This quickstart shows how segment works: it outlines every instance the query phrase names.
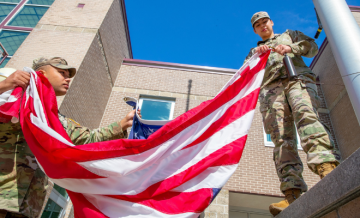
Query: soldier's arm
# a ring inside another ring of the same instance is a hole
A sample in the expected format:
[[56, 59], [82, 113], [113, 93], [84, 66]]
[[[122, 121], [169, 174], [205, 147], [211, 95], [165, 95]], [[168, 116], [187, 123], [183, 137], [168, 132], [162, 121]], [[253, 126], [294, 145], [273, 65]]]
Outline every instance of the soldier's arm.
[[90, 129], [86, 127], [84, 127], [78, 124], [74, 121], [68, 118], [65, 118], [66, 122], [67, 122], [67, 126], [65, 129], [71, 140], [75, 145], [79, 145], [97, 142], [112, 140], [116, 139], [127, 138], [128, 136], [127, 131], [122, 131], [121, 121], [115, 122], [106, 127], [99, 128], [95, 129]]
[[290, 37], [292, 38], [293, 44], [289, 45], [291, 47], [292, 51], [295, 55], [299, 55], [311, 58], [312, 57], [314, 57], [318, 52], [318, 47], [314, 39], [306, 35], [299, 31], [296, 31], [288, 30]]
[[20, 86], [25, 90], [29, 83], [30, 78], [30, 74], [24, 71], [18, 70], [17, 70], [8, 77], [4, 79], [4, 76], [1, 76], [0, 81], [0, 94], [1, 94], [7, 91], [15, 88], [18, 86]]
[[245, 59], [243, 63], [244, 64], [252, 57], [255, 52], [256, 49], [252, 48], [249, 53]]

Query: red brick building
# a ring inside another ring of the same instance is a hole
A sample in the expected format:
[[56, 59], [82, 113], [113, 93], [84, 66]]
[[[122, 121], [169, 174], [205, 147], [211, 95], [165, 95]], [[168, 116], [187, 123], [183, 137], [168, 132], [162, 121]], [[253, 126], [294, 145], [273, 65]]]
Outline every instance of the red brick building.
[[[124, 117], [132, 109], [121, 100], [127, 96], [138, 98], [145, 102], [149, 102], [160, 105], [172, 105], [164, 113], [170, 118], [174, 118], [205, 101], [213, 98], [234, 73], [236, 69], [229, 69], [132, 59], [132, 52], [124, 0], [104, 0], [100, 1], [86, 0], [55, 0], [49, 4], [48, 9], [35, 26], [26, 30], [28, 34], [3, 66], [20, 69], [25, 66], [32, 66], [32, 59], [42, 56], [61, 56], [78, 69], [78, 73], [72, 80], [68, 94], [64, 97], [58, 98], [60, 112], [86, 126], [93, 128], [107, 125]], [[260, 218], [271, 217], [268, 208], [269, 204], [278, 201], [283, 197], [279, 189], [280, 184], [275, 169], [273, 161], [273, 145], [264, 134], [261, 114], [257, 109], [239, 167], [213, 203], [205, 212], [206, 217], [230, 218], [241, 217]], [[337, 115], [332, 116], [332, 108], [327, 107], [331, 90], [319, 85], [318, 89], [323, 99], [320, 111], [320, 118], [330, 126]], [[304, 167], [304, 178], [310, 188], [319, 181], [318, 176], [312, 173], [308, 168]], [[74, 216], [71, 212], [71, 201], [66, 204], [61, 205], [60, 217]], [[335, 127], [332, 133], [338, 138], [343, 134], [339, 126], [344, 125], [336, 121]], [[317, 63], [312, 66], [317, 73], [323, 56], [328, 53], [324, 53], [316, 59]], [[300, 157], [306, 164], [306, 154], [299, 148]], [[50, 199], [57, 202], [51, 197], [52, 187], [48, 191]], [[346, 151], [340, 147], [342, 153], [347, 155]], [[7, 22], [2, 27], [7, 28]], [[321, 81], [325, 81], [320, 74]], [[29, 0], [23, 0], [24, 4]]]

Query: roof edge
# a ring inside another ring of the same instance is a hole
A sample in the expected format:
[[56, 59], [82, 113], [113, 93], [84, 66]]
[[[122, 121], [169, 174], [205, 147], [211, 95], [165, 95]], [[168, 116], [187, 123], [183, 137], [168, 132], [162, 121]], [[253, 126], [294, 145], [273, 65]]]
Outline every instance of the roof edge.
[[122, 10], [122, 14], [124, 22], [125, 30], [127, 38], [127, 43], [129, 50], [129, 55], [132, 60], [133, 56], [131, 41], [130, 35], [128, 22], [127, 17], [126, 9], [125, 0], [119, 0], [121, 9]]
[[356, 6], [348, 5], [350, 9], [352, 12], [357, 11], [355, 12], [360, 12], [360, 6]]
[[222, 68], [214, 67], [203, 66], [184, 64], [173, 63], [165, 62], [153, 61], [134, 59], [124, 59], [123, 61], [123, 65], [128, 65], [145, 67], [149, 67], [167, 69], [181, 70], [188, 71], [192, 71], [208, 73], [224, 74], [231, 75], [237, 72], [237, 69]]

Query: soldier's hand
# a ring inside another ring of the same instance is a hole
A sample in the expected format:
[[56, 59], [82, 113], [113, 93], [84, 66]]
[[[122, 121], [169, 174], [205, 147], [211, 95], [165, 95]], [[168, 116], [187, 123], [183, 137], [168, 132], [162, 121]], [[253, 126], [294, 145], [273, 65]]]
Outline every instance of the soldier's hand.
[[275, 47], [274, 51], [282, 55], [284, 55], [286, 53], [291, 53], [292, 51], [291, 47], [287, 45], [279, 45]]
[[18, 86], [22, 87], [25, 90], [29, 84], [30, 78], [30, 74], [27, 72], [19, 70], [18, 70], [13, 73], [7, 78], [3, 81], [4, 83], [4, 87], [9, 90], [13, 89]]
[[[132, 126], [133, 122], [133, 119], [135, 115], [135, 110], [133, 110], [127, 114], [121, 121], [121, 126], [123, 131], [124, 131], [128, 128]], [[140, 108], [137, 112], [137, 113], [140, 117], [141, 118]]]
[[269, 46], [265, 45], [263, 45], [258, 47], [257, 47], [255, 51], [257, 51], [255, 52], [262, 54], [260, 53], [264, 53], [270, 49]]

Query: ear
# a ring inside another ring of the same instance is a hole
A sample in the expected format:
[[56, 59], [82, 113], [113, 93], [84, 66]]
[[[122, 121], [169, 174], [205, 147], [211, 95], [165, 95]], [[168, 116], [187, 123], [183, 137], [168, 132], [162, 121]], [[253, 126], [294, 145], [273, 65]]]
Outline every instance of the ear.
[[273, 20], [269, 20], [271, 21], [271, 25], [274, 26], [274, 24]]
[[46, 71], [42, 69], [40, 69], [36, 71], [39, 72], [43, 75], [46, 76]]

